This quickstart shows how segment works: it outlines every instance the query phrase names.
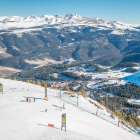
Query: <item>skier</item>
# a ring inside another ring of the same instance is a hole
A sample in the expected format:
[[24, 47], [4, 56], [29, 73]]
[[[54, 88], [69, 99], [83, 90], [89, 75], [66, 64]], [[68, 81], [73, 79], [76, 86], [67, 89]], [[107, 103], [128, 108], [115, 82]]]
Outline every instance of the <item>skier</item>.
[[28, 98], [26, 100], [28, 103]]
[[35, 99], [34, 97], [34, 101], [35, 103]]

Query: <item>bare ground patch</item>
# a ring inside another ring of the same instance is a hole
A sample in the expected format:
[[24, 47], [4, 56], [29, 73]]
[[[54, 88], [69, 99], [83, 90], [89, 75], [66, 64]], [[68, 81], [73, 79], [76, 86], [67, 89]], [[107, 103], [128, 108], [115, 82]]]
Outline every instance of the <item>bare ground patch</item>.
[[12, 74], [17, 73], [15, 72], [20, 72], [22, 70], [15, 69], [13, 68], [0, 66], [0, 77], [6, 77], [11, 75]]
[[[29, 64], [35, 64], [40, 65], [37, 67], [41, 67], [45, 65], [52, 64], [61, 64], [65, 61], [67, 61], [67, 59], [65, 59], [61, 61], [57, 61], [52, 59], [44, 58], [44, 60], [38, 60], [40, 59], [34, 60], [29, 60], [25, 59], [24, 61]], [[72, 58], [71, 61], [74, 61]]]

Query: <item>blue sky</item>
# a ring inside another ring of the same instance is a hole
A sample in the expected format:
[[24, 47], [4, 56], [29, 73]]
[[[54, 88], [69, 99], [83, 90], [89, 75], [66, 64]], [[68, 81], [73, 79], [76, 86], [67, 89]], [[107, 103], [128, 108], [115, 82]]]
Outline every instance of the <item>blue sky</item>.
[[136, 24], [140, 24], [140, 0], [0, 0], [0, 16], [14, 16], [14, 15], [18, 16], [22, 16], [24, 17], [33, 15], [37, 16], [48, 15], [48, 14], [55, 15], [64, 15], [70, 13], [77, 14], [84, 17], [88, 17], [99, 18], [108, 20], [113, 21], [120, 21], [126, 23]]

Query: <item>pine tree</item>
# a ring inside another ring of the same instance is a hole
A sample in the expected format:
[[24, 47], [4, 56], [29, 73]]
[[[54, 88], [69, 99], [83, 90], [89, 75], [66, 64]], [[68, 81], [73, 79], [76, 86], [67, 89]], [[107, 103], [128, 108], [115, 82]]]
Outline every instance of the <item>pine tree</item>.
[[66, 85], [63, 90], [66, 91], [70, 91], [68, 85]]
[[126, 120], [127, 116], [123, 111], [122, 113], [122, 117], [125, 121]]
[[45, 81], [43, 84], [42, 82], [42, 86], [46, 88], [47, 88], [47, 83]]
[[101, 105], [105, 106], [105, 103], [102, 99], [100, 102]]
[[32, 84], [36, 84], [36, 82], [34, 81], [32, 81]]
[[133, 120], [133, 116], [129, 115], [128, 115], [127, 119], [130, 124], [134, 127], [136, 127], [137, 126], [135, 121]]
[[16, 80], [16, 77], [15, 77], [11, 80]]
[[27, 80], [25, 82], [29, 83], [31, 81]]
[[32, 80], [29, 80], [29, 83], [32, 83]]
[[130, 123], [131, 125], [136, 128], [137, 127], [136, 122], [132, 119], [131, 118]]
[[140, 126], [140, 119], [138, 118], [136, 118], [136, 124], [139, 128]]
[[84, 89], [81, 87], [81, 89], [80, 87], [78, 91], [82, 94], [82, 96], [86, 97], [86, 93]]
[[41, 86], [41, 84], [39, 80], [38, 81], [37, 79], [36, 84]]

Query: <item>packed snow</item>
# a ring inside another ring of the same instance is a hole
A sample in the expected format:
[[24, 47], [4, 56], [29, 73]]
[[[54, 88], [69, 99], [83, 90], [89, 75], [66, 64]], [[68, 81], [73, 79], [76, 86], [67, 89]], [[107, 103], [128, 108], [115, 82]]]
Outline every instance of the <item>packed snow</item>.
[[[118, 118], [113, 119], [109, 117], [109, 114], [104, 107], [100, 107], [103, 109], [98, 109], [98, 116], [95, 115], [97, 108], [93, 104], [89, 103], [89, 98], [86, 99], [79, 95], [78, 102], [78, 107], [77, 104], [77, 97], [72, 97], [68, 95], [61, 91], [61, 99], [59, 90], [53, 90], [48, 88], [48, 101], [44, 100], [44, 94], [45, 90], [43, 87], [23, 82], [10, 80], [6, 79], [0, 79], [0, 81], [3, 85], [4, 94], [0, 94], [0, 128], [1, 136], [0, 136], [2, 140], [32, 140], [30, 139], [39, 140], [83, 140], [136, 140], [140, 139], [137, 134], [131, 131], [126, 128], [118, 127]], [[63, 113], [66, 113], [66, 132], [61, 130], [61, 117]], [[47, 123], [54, 124], [54, 127], [49, 127]], [[32, 100], [30, 102], [26, 102], [27, 97]], [[65, 103], [65, 109], [62, 109], [63, 103]], [[55, 104], [57, 106], [51, 106]], [[34, 98], [36, 99], [34, 103]], [[44, 111], [47, 109], [47, 112]]]

